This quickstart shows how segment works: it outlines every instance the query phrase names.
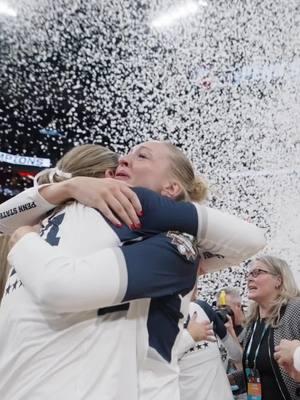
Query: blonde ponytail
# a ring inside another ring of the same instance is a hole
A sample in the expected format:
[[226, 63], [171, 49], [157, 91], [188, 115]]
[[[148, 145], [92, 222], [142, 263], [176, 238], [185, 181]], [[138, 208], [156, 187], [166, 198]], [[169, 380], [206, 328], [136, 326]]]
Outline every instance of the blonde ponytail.
[[187, 190], [188, 195], [191, 200], [196, 202], [200, 202], [204, 201], [207, 197], [208, 193], [208, 186], [205, 180], [200, 176], [195, 176], [195, 178], [191, 185], [191, 188]]
[[98, 177], [104, 177], [105, 171], [109, 169], [115, 170], [118, 164], [118, 155], [110, 150], [102, 146], [93, 144], [88, 144], [75, 147], [65, 154], [57, 163], [55, 168], [45, 170], [38, 174], [35, 181], [39, 185], [47, 183], [51, 183], [60, 182], [77, 176]]

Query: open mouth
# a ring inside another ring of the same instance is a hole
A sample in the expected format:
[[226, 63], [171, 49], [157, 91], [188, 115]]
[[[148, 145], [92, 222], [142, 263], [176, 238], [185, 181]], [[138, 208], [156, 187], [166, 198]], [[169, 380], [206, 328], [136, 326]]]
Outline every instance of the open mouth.
[[116, 179], [123, 180], [129, 179], [129, 175], [122, 171], [118, 172], [117, 172], [115, 176]]
[[255, 291], [256, 289], [257, 291], [257, 287], [253, 285], [249, 285], [248, 287], [248, 291], [251, 292]]

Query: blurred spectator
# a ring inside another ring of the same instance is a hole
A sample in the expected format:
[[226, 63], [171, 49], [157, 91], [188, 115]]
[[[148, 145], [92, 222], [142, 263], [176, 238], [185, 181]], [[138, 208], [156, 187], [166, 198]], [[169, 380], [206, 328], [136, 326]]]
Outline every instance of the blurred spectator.
[[257, 258], [249, 267], [248, 276], [248, 298], [254, 302], [250, 306], [244, 341], [243, 367], [247, 383], [247, 392], [248, 398], [259, 398], [267, 400], [298, 400], [300, 395], [300, 385], [293, 378], [289, 376], [283, 368], [278, 365], [274, 358], [274, 349], [284, 338], [289, 340], [300, 339], [300, 304], [299, 291], [292, 273], [287, 263], [283, 260], [269, 255], [265, 255]]
[[[217, 312], [223, 319], [225, 323], [229, 320], [228, 316], [231, 317], [234, 332], [231, 332], [232, 335], [236, 337], [241, 344], [245, 333], [243, 326], [245, 322], [245, 317], [242, 304], [242, 299], [238, 289], [233, 287], [224, 287], [218, 291], [216, 296]], [[225, 347], [220, 342], [220, 350], [223, 362], [226, 370], [228, 370], [237, 369], [228, 356], [227, 352]], [[221, 301], [221, 294], [225, 295], [224, 301]], [[240, 363], [239, 367], [242, 368]]]
[[233, 400], [233, 395], [222, 362], [215, 334], [220, 338], [233, 358], [238, 361], [241, 360], [241, 348], [237, 341], [228, 333], [223, 320], [213, 309], [213, 308], [204, 301], [198, 300], [190, 304], [190, 319], [181, 339], [179, 359], [180, 374], [179, 378], [181, 399], [186, 400], [202, 399], [209, 400], [221, 399], [224, 400]]

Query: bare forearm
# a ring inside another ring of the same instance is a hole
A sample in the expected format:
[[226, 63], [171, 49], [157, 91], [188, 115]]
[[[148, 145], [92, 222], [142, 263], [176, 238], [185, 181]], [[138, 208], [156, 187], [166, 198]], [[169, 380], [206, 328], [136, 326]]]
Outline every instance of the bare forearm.
[[227, 350], [229, 354], [230, 358], [236, 362], [241, 362], [242, 360], [242, 348], [236, 339], [229, 334], [222, 340], [222, 341]]
[[48, 202], [52, 204], [58, 205], [62, 204], [71, 199], [74, 198], [75, 189], [74, 188], [76, 184], [76, 178], [73, 178], [62, 182], [49, 185], [39, 188], [39, 192], [42, 197]]
[[137, 196], [125, 183], [109, 178], [99, 178], [78, 176], [68, 180], [45, 187], [40, 189], [41, 196], [51, 203], [58, 205], [64, 203], [69, 200], [73, 199], [89, 207], [96, 208], [109, 220], [116, 225], [120, 225], [120, 219], [129, 226], [135, 225], [136, 227], [140, 222], [136, 212], [141, 213], [141, 205]]

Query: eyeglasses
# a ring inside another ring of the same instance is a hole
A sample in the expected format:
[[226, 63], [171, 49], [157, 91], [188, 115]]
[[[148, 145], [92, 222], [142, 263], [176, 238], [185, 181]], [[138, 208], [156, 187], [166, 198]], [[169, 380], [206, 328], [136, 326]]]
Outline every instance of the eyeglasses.
[[253, 278], [257, 278], [260, 275], [264, 274], [275, 275], [273, 276], [277, 275], [273, 273], [272, 272], [257, 268], [258, 269], [253, 269], [253, 270], [246, 273], [246, 277], [248, 278], [252, 276]]

